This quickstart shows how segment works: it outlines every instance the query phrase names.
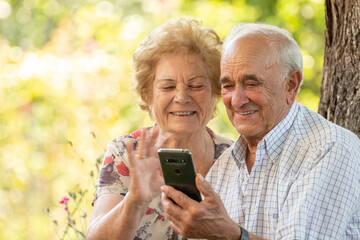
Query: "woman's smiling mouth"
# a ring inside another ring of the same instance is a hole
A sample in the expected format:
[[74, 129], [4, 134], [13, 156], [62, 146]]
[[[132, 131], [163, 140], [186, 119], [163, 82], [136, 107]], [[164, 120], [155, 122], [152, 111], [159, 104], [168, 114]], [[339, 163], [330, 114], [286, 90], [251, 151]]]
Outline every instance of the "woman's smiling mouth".
[[188, 116], [192, 115], [196, 113], [195, 111], [184, 111], [180, 112], [170, 112], [170, 114], [178, 116]]

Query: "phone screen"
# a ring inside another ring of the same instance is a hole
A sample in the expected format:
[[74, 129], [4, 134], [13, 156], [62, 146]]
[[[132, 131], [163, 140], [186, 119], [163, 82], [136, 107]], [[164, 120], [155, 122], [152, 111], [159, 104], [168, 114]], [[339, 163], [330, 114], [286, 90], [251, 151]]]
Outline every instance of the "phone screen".
[[165, 184], [169, 185], [180, 191], [181, 191], [193, 199], [200, 202], [201, 200], [201, 195], [196, 187], [195, 180], [196, 175], [193, 163], [192, 158], [191, 152], [185, 149], [159, 149], [158, 152], [159, 157], [164, 178]]

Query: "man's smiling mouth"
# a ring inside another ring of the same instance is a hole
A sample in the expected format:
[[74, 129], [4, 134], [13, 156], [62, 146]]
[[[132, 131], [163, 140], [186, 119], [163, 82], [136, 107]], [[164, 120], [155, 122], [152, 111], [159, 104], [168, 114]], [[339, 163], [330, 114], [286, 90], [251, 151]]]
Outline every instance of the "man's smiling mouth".
[[256, 110], [252, 110], [254, 111], [240, 112], [236, 112], [240, 115], [249, 115], [256, 112]]

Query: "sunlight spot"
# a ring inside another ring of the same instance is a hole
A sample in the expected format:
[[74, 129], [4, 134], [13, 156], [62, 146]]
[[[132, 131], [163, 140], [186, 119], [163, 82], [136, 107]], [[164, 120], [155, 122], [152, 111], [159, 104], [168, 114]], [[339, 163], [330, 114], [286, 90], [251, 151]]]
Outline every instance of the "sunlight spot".
[[77, 110], [75, 114], [78, 120], [80, 120], [82, 122], [87, 122], [90, 118], [90, 113], [88, 108], [83, 106], [81, 107]]
[[16, 61], [14, 62], [20, 61], [23, 55], [23, 50], [19, 47], [13, 47], [10, 52], [9, 55], [9, 57], [12, 61]]
[[46, 164], [45, 157], [44, 153], [38, 152], [34, 152], [36, 153], [32, 153], [29, 157], [29, 159], [28, 163], [31, 169], [36, 170], [38, 170], [44, 168]]
[[160, 1], [156, 0], [150, 0], [146, 1], [143, 1], [142, 6], [143, 10], [146, 12], [156, 13], [160, 13], [161, 12], [163, 8], [163, 4]]
[[125, 26], [123, 31], [123, 35], [125, 39], [135, 39], [140, 34], [142, 30], [142, 26], [141, 22], [142, 18], [140, 16], [134, 15], [127, 18], [128, 21]]
[[39, 3], [39, 0], [24, 0], [23, 3], [24, 7], [29, 9], [33, 9], [37, 7]]
[[44, 8], [44, 13], [48, 16], [53, 16], [57, 14], [59, 12], [60, 8], [59, 4], [56, 0], [52, 0], [50, 1], [49, 1], [45, 4], [43, 10]]
[[12, 202], [17, 203], [22, 202], [23, 200], [23, 193], [19, 190], [15, 188], [14, 188], [10, 190], [9, 195], [10, 198]]
[[300, 11], [302, 16], [306, 19], [312, 19], [314, 16], [314, 12], [313, 8], [309, 5], [304, 5], [301, 9]]
[[113, 113], [111, 109], [111, 108], [105, 106], [105, 107], [100, 108], [98, 112], [98, 115], [102, 121], [108, 121], [113, 117]]
[[312, 2], [316, 4], [324, 4], [324, 1], [322, 0], [309, 0]]
[[109, 18], [110, 18], [114, 11], [114, 7], [112, 3], [108, 1], [100, 1], [96, 6], [96, 14], [98, 17]]
[[31, 18], [31, 11], [29, 9], [22, 7], [21, 8], [20, 7], [16, 13], [16, 19], [19, 23], [23, 24], [29, 22]]
[[312, 56], [305, 54], [304, 54], [303, 58], [304, 64], [304, 68], [309, 69], [311, 69], [314, 65], [315, 62]]
[[9, 17], [11, 15], [12, 9], [9, 3], [8, 3], [4, 1], [0, 1], [0, 19], [5, 19]]

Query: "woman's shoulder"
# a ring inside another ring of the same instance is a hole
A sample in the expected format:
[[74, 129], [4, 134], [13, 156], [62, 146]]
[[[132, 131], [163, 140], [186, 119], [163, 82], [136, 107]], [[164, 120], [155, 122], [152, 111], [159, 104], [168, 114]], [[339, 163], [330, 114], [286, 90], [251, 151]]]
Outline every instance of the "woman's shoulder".
[[[137, 130], [127, 134], [119, 136], [111, 140], [108, 144], [108, 148], [116, 147], [116, 148], [120, 147], [123, 148], [127, 143], [128, 142], [134, 142], [134, 144], [136, 144], [140, 135], [141, 129], [137, 129]], [[144, 129], [150, 129], [153, 127], [147, 127]]]
[[[140, 135], [141, 129], [138, 129], [132, 132], [115, 138], [110, 141], [107, 145], [107, 149], [112, 153], [116, 155], [119, 153], [127, 152], [126, 151], [126, 144], [129, 142], [133, 142], [134, 144], [134, 149], [135, 149]], [[150, 129], [153, 127], [146, 127], [146, 129]]]
[[228, 148], [234, 143], [234, 141], [220, 134], [218, 134], [214, 132], [209, 128], [207, 128], [207, 130], [212, 138], [215, 144], [215, 150], [214, 159], [216, 159]]
[[214, 131], [207, 127], [207, 129], [206, 129], [212, 138], [216, 145], [217, 144], [226, 144], [231, 145], [235, 142], [229, 138], [226, 137], [220, 134], [214, 132]]

